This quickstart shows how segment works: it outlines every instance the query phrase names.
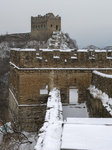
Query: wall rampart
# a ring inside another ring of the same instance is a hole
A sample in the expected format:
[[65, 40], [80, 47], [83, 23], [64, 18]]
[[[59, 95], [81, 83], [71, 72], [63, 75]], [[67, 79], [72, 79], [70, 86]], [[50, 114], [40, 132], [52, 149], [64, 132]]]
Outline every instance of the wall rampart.
[[97, 88], [103, 92], [105, 92], [111, 99], [112, 97], [112, 75], [102, 73], [95, 71], [93, 71], [92, 80], [91, 84], [95, 86]]
[[40, 49], [38, 54], [35, 49], [23, 50], [25, 49], [11, 49], [10, 56], [10, 62], [14, 64], [20, 68], [112, 68], [112, 62], [111, 64], [112, 58], [111, 56], [109, 56], [112, 50], [108, 51], [104, 50], [96, 50], [92, 51], [94, 54], [91, 53], [91, 50], [77, 50], [71, 49], [67, 50], [53, 49]]
[[112, 87], [112, 76], [108, 71], [108, 74], [102, 73], [97, 71], [93, 71], [92, 75], [91, 84], [87, 90], [87, 99], [86, 97], [88, 108], [89, 113], [90, 111], [90, 116], [93, 117], [112, 117], [112, 89], [111, 91]]
[[89, 90], [87, 90], [87, 94], [86, 92], [87, 96], [86, 98], [87, 102], [88, 109], [89, 115], [90, 117], [101, 118], [99, 117], [107, 118], [111, 118], [112, 116], [109, 112], [110, 111], [107, 111], [105, 107], [104, 107], [100, 98], [95, 98], [91, 95]]

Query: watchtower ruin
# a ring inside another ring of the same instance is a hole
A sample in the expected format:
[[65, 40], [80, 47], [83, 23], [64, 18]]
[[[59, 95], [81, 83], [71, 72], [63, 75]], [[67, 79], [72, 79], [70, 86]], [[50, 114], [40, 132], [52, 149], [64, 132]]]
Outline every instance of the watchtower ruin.
[[32, 39], [36, 39], [41, 41], [45, 40], [44, 41], [51, 37], [53, 31], [60, 31], [61, 29], [61, 17], [58, 15], [56, 16], [55, 17], [53, 13], [47, 13], [47, 14], [43, 16], [39, 15], [36, 17], [31, 17], [31, 35]]

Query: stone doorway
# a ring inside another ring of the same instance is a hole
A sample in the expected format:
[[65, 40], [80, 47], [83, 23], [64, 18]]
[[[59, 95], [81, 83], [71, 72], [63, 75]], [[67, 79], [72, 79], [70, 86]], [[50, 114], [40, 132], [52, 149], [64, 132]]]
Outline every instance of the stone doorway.
[[78, 103], [78, 88], [75, 86], [71, 86], [69, 89], [69, 104], [74, 104]]

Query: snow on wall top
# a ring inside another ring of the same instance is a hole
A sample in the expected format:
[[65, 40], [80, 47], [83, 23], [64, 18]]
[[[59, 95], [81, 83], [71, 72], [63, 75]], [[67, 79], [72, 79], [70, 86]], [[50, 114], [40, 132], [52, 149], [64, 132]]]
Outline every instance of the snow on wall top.
[[112, 119], [110, 118], [65, 118], [67, 119], [63, 122], [66, 124], [82, 124], [95, 125], [107, 125], [108, 123], [108, 125], [111, 124], [112, 124]]
[[[107, 50], [102, 50], [104, 49], [100, 50], [94, 49], [96, 50], [90, 49], [80, 49], [76, 51], [79, 52], [85, 52], [94, 51], [99, 53], [100, 52], [107, 52]], [[112, 50], [108, 50], [108, 52], [112, 52]]]
[[94, 98], [98, 98], [101, 99], [103, 105], [112, 116], [112, 98], [108, 98], [110, 97], [104, 92], [103, 92], [94, 86], [92, 85], [90, 85], [88, 89], [90, 92], [90, 94], [92, 94]]
[[47, 108], [46, 112], [45, 121], [41, 129], [40, 130], [40, 135], [39, 133], [37, 143], [34, 149], [37, 150], [60, 150], [61, 139], [62, 127], [63, 118], [62, 113], [62, 106], [61, 102], [60, 91], [55, 88], [52, 89], [54, 90], [51, 90], [49, 94], [51, 96], [48, 99], [47, 104]]
[[24, 49], [16, 48], [12, 48], [9, 50], [21, 51], [36, 51], [36, 49]]
[[[73, 49], [63, 49], [65, 50], [61, 49], [41, 49], [39, 50], [46, 51], [55, 51], [66, 52], [70, 52], [75, 50]], [[90, 49], [91, 50], [85, 49], [80, 49], [76, 51], [79, 52], [85, 52], [94, 51]], [[107, 52], [107, 50], [93, 50], [96, 52]], [[108, 52], [112, 52], [112, 50], [108, 50]]]
[[73, 49], [68, 49], [64, 50], [60, 49], [41, 49], [39, 50], [46, 51], [55, 51], [66, 52], [70, 52], [75, 50]]
[[112, 75], [105, 74], [97, 71], [93, 71], [94, 74], [99, 75], [103, 77], [110, 78], [112, 78]]

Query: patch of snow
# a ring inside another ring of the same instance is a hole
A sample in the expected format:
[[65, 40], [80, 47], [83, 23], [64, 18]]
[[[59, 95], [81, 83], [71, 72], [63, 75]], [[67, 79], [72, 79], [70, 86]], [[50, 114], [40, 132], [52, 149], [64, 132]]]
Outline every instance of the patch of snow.
[[45, 61], [46, 62], [48, 62], [47, 58]]
[[112, 50], [110, 49], [108, 49], [107, 52], [112, 52]]
[[[111, 143], [112, 137], [112, 119], [104, 119], [94, 118], [96, 119], [91, 118], [85, 119], [87, 118], [74, 118], [73, 117], [74, 121], [68, 120], [68, 124], [64, 124], [64, 127], [62, 135], [62, 142], [61, 149], [63, 150], [67, 149], [72, 150], [78, 149], [95, 150], [111, 150], [112, 148], [112, 141]], [[105, 123], [108, 123], [108, 125], [105, 125]], [[101, 121], [103, 122], [100, 122]]]
[[36, 49], [24, 49], [16, 48], [12, 48], [9, 50], [21, 51], [36, 51]]
[[90, 125], [88, 124], [93, 125], [112, 125], [112, 119], [110, 118], [67, 118], [64, 123], [67, 124], [83, 124], [83, 125], [85, 124], [88, 125], [86, 124]]
[[88, 52], [88, 49], [80, 49], [78, 50], [76, 51], [78, 52]]
[[39, 55], [39, 53], [36, 53], [36, 55]]
[[95, 57], [89, 57], [89, 59], [95, 59]]
[[63, 49], [41, 49], [39, 50], [46, 51], [55, 51], [66, 52], [70, 52], [75, 50], [73, 49], [65, 49], [67, 50]]
[[53, 56], [53, 58], [61, 58], [58, 56]]
[[46, 89], [40, 89], [40, 94], [48, 94], [48, 90]]
[[23, 132], [26, 136], [27, 137], [29, 138], [27, 139], [33, 143], [25, 143], [20, 145], [18, 150], [33, 150], [36, 143], [35, 137], [36, 133], [34, 132], [29, 133], [27, 132]]
[[62, 31], [53, 31], [53, 34], [59, 34], [60, 36], [61, 32]]
[[112, 57], [105, 57], [108, 59], [112, 59]]
[[94, 87], [96, 86], [90, 85], [91, 86], [87, 89], [89, 90], [91, 95], [93, 95], [94, 98], [98, 98], [101, 99], [103, 105], [112, 116], [112, 98], [108, 98], [110, 97], [105, 93], [102, 93], [102, 91], [96, 88]]
[[72, 104], [63, 106], [63, 117], [65, 121], [66, 119], [66, 118], [70, 117], [75, 118], [73, 117], [80, 118], [88, 118], [89, 117], [89, 113], [87, 111], [87, 107], [85, 103], [76, 103], [78, 104], [73, 105], [75, 104], [71, 105]]
[[77, 57], [72, 56], [71, 59], [77, 59]]
[[105, 74], [97, 71], [93, 71], [94, 74], [99, 75], [103, 77], [110, 78], [112, 78], [112, 75]]
[[108, 50], [96, 50], [94, 51], [99, 53], [100, 52], [106, 52]]
[[42, 57], [35, 57], [38, 59], [42, 59]]

